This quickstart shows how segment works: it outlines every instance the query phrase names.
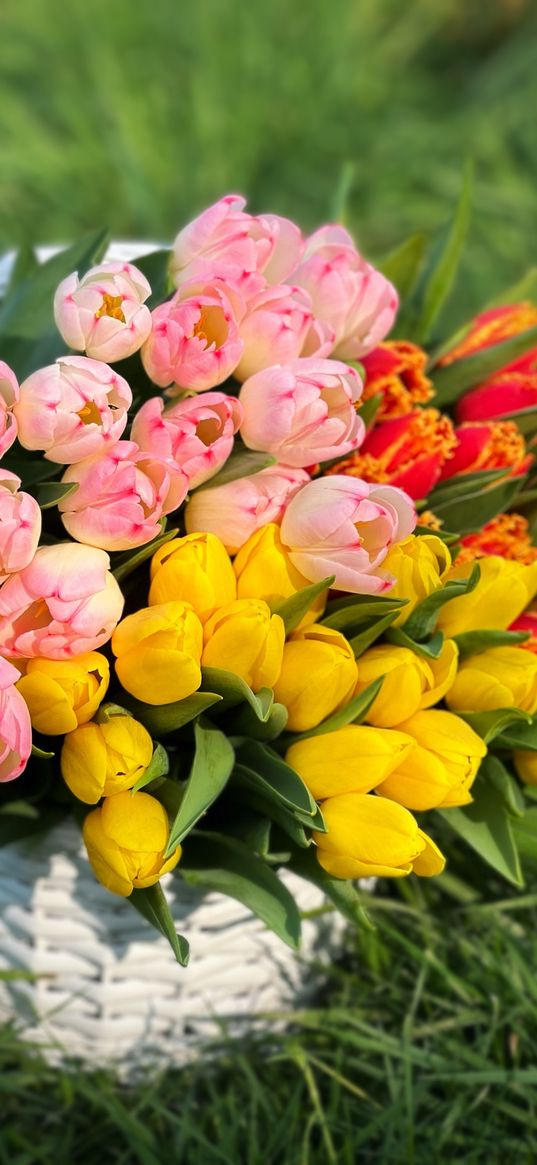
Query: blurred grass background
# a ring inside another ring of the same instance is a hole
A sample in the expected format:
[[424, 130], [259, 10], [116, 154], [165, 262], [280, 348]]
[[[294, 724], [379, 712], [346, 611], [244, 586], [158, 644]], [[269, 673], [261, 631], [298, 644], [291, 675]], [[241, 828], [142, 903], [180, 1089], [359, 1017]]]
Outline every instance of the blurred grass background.
[[295, 217], [307, 229], [330, 216], [344, 165], [355, 166], [347, 218], [362, 248], [373, 257], [382, 255], [413, 230], [437, 227], [449, 214], [457, 194], [465, 156], [474, 155], [477, 167], [474, 229], [460, 286], [463, 306], [473, 306], [521, 274], [535, 229], [537, 71], [534, 54], [537, 6], [529, 0], [412, 0], [302, 0], [292, 5], [286, 0], [163, 0], [127, 5], [106, 0], [3, 0], [0, 9], [0, 52], [3, 64], [0, 86], [0, 244], [65, 240], [107, 222], [116, 237], [171, 239], [182, 222], [230, 189], [247, 194], [254, 210], [268, 209]]

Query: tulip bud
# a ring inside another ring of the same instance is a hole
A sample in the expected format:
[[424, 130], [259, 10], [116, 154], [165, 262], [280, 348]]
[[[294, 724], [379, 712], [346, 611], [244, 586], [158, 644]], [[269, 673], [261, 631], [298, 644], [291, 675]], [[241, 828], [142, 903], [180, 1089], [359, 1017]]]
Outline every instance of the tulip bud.
[[95, 804], [103, 797], [109, 797], [132, 788], [150, 765], [153, 753], [153, 742], [147, 730], [127, 713], [110, 716], [104, 723], [85, 723], [68, 733], [64, 742], [61, 755], [61, 769], [64, 780], [73, 794], [85, 803]]
[[348, 702], [355, 689], [358, 671], [352, 648], [342, 634], [330, 628], [315, 625], [291, 635], [284, 647], [281, 673], [274, 687], [274, 698], [288, 709], [287, 728], [292, 731], [301, 732], [317, 726], [325, 718]]
[[20, 674], [13, 665], [0, 656], [0, 782], [11, 781], [20, 775], [25, 768], [31, 752], [32, 744], [32, 735], [29, 711], [23, 698], [15, 686]]
[[195, 396], [178, 401], [165, 408], [162, 398], [154, 396], [144, 403], [134, 418], [131, 431], [131, 438], [147, 453], [176, 463], [188, 479], [189, 489], [193, 489], [210, 479], [225, 463], [233, 447], [234, 437], [241, 423], [243, 412], [238, 400], [221, 392], [206, 392], [201, 397]]
[[17, 436], [17, 422], [13, 411], [13, 407], [19, 399], [20, 393], [18, 382], [14, 372], [5, 362], [0, 360], [0, 458], [10, 448]]
[[259, 599], [237, 599], [216, 611], [206, 623], [204, 629], [204, 646], [202, 660], [202, 666], [227, 670], [242, 677], [254, 692], [264, 687], [272, 688], [280, 675], [285, 637], [284, 621], [277, 615], [272, 615], [267, 604]]
[[253, 216], [244, 211], [246, 203], [243, 197], [234, 194], [225, 196], [184, 227], [176, 238], [172, 252], [171, 271], [177, 286], [194, 276], [207, 276], [232, 267], [247, 272], [262, 271], [270, 283], [281, 283], [300, 259], [303, 247], [301, 232], [291, 221], [276, 215]]
[[447, 694], [446, 701], [450, 709], [455, 712], [492, 710], [498, 708], [515, 707], [531, 714], [537, 711], [537, 657], [519, 647], [501, 646], [486, 650], [463, 660]]
[[44, 657], [50, 659], [69, 659], [83, 652], [95, 650], [106, 643], [121, 616], [124, 600], [116, 580], [109, 571], [110, 559], [103, 550], [72, 543], [39, 547], [30, 565], [7, 579], [0, 589], [0, 651], [16, 658]]
[[[537, 562], [528, 566], [493, 555], [479, 560], [480, 577], [476, 587], [470, 592], [451, 600], [440, 609], [437, 627], [450, 637], [469, 631], [484, 629], [505, 630], [524, 611], [537, 591]], [[448, 579], [467, 578], [473, 569], [473, 562], [464, 562], [449, 571]]]
[[127, 898], [134, 888], [150, 887], [178, 864], [182, 847], [177, 847], [171, 857], [165, 860], [164, 856], [169, 836], [169, 825], [165, 809], [154, 797], [142, 792], [132, 795], [126, 790], [104, 800], [103, 805], [89, 813], [84, 822], [83, 833], [90, 863], [97, 879], [110, 891]]
[[428, 358], [427, 352], [410, 341], [401, 339], [385, 341], [362, 358], [361, 362], [365, 373], [364, 401], [374, 398], [379, 407], [375, 415], [375, 421], [391, 420], [412, 412], [415, 406], [426, 404], [434, 394], [433, 383], [425, 374]]
[[280, 284], [275, 286], [265, 286], [249, 300], [246, 314], [240, 325], [239, 333], [244, 346], [243, 353], [234, 374], [236, 379], [242, 382], [272, 365], [285, 366], [301, 356], [323, 356], [329, 354], [333, 346], [333, 332], [329, 327], [314, 319], [310, 298], [307, 292], [299, 288]]
[[[200, 392], [213, 388], [224, 381], [234, 370], [242, 354], [243, 346], [239, 336], [235, 305], [217, 281], [190, 288], [187, 284], [171, 299], [159, 305], [152, 313], [152, 330], [141, 351], [142, 363], [149, 378], [157, 385], [168, 390], [167, 396], [177, 396], [182, 389]], [[238, 315], [245, 311], [243, 305]]]
[[94, 715], [105, 696], [109, 682], [109, 665], [105, 656], [97, 652], [86, 652], [68, 660], [29, 659], [25, 673], [18, 682], [17, 686], [28, 706], [34, 729], [46, 735], [63, 735], [72, 732], [79, 725], [87, 723]]
[[[237, 580], [237, 598], [262, 598], [272, 607], [309, 585], [308, 581], [293, 565], [289, 552], [281, 540], [279, 525], [270, 523], [253, 533], [240, 549], [235, 558], [233, 565]], [[314, 602], [302, 621], [301, 626], [305, 626], [319, 618], [325, 608], [327, 592], [325, 590]]]
[[29, 494], [20, 490], [21, 481], [19, 477], [0, 466], [0, 584], [9, 575], [17, 572], [29, 565], [35, 554], [41, 532], [41, 512], [38, 502]]
[[209, 531], [219, 537], [230, 554], [235, 553], [250, 537], [254, 532], [268, 523], [276, 523], [280, 521], [289, 501], [310, 479], [305, 470], [292, 468], [284, 465], [274, 465], [253, 474], [210, 488], [195, 491], [185, 509], [185, 524], [188, 532]]
[[537, 752], [530, 750], [514, 750], [513, 755], [513, 759], [516, 771], [521, 781], [525, 784], [533, 786], [537, 786]]
[[153, 605], [180, 600], [190, 604], [202, 622], [206, 621], [216, 609], [234, 601], [236, 597], [236, 583], [230, 559], [223, 545], [215, 535], [208, 533], [193, 533], [181, 538], [171, 540], [156, 551], [151, 562], [151, 585], [149, 593], [149, 605]]
[[178, 701], [190, 695], [199, 688], [201, 681], [200, 663], [203, 638], [202, 626], [192, 607], [186, 602], [172, 601], [141, 609], [122, 620], [118, 625], [112, 638], [112, 649], [116, 658], [116, 672], [123, 687], [136, 698], [152, 705], [159, 705]]
[[416, 500], [425, 498], [439, 480], [443, 468], [456, 445], [456, 440], [450, 419], [433, 408], [416, 410], [378, 424], [368, 433], [358, 452], [337, 463], [329, 470], [329, 474], [345, 474], [364, 479], [369, 482], [389, 483], [405, 490], [409, 496]]
[[132, 263], [106, 262], [89, 269], [80, 280], [75, 271], [60, 283], [54, 296], [54, 314], [57, 327], [69, 347], [78, 351], [85, 351], [89, 357], [108, 362], [123, 360], [137, 351], [145, 341], [151, 329], [151, 313], [145, 302], [151, 293], [151, 288], [145, 276]]
[[297, 771], [315, 799], [320, 800], [350, 793], [366, 793], [376, 788], [398, 766], [413, 747], [413, 740], [404, 732], [351, 724], [342, 728], [298, 741], [290, 746], [286, 754], [286, 762]]
[[533, 457], [526, 449], [524, 437], [514, 421], [505, 421], [466, 422], [455, 430], [455, 445], [450, 457], [442, 467], [440, 480], [445, 481], [459, 474], [467, 474], [483, 471], [505, 468], [506, 476], [514, 476], [524, 474], [532, 463]]
[[399, 626], [405, 622], [418, 604], [443, 585], [451, 565], [451, 556], [444, 542], [434, 534], [433, 535], [411, 536], [396, 545], [391, 547], [384, 561], [383, 567], [395, 577], [395, 582], [390, 591], [390, 597], [408, 600], [402, 609], [392, 625]]
[[423, 810], [438, 807], [446, 808], [466, 804], [472, 801], [470, 791], [481, 761], [488, 751], [483, 741], [464, 720], [446, 711], [429, 710], [420, 711], [399, 725], [399, 729], [413, 738], [417, 747], [409, 753], [379, 788], [382, 794], [410, 809]]
[[446, 861], [433, 841], [421, 830], [410, 812], [386, 798], [354, 793], [329, 798], [321, 807], [328, 833], [313, 833], [319, 863], [331, 876], [348, 879], [370, 876], [402, 877], [414, 872], [421, 876], [431, 876], [442, 873]]
[[91, 456], [116, 444], [124, 431], [128, 418], [128, 410], [132, 402], [132, 393], [125, 379], [100, 361], [78, 356], [66, 356], [58, 359], [55, 364], [40, 369], [31, 374], [20, 386], [20, 399], [12, 406], [18, 425], [18, 439], [25, 449], [43, 451], [45, 459], [62, 464], [71, 464]]
[[458, 654], [457, 646], [452, 640], [446, 640], [440, 655], [437, 659], [423, 657], [406, 648], [384, 644], [373, 646], [360, 657], [358, 663], [357, 695], [378, 678], [384, 677], [381, 690], [368, 711], [366, 718], [367, 722], [381, 728], [390, 728], [398, 725], [419, 710], [437, 704], [452, 684], [456, 674]]

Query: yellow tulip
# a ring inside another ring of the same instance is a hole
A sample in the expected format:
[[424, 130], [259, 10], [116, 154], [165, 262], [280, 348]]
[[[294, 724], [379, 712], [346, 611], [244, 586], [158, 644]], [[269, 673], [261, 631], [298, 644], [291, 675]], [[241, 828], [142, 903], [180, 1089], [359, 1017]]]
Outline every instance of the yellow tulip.
[[537, 711], [537, 657], [533, 653], [516, 646], [501, 646], [489, 649], [467, 658], [462, 662], [446, 697], [447, 704], [454, 712], [465, 711], [483, 711], [509, 707], [515, 707], [532, 714]]
[[87, 723], [94, 715], [105, 696], [109, 683], [109, 665], [105, 656], [97, 652], [87, 652], [79, 655], [70, 660], [53, 660], [37, 658], [28, 660], [25, 673], [18, 682], [17, 686], [29, 709], [33, 729], [47, 735], [62, 735], [72, 732], [78, 725]]
[[518, 776], [526, 785], [537, 785], [537, 752], [530, 750], [515, 750], [513, 753], [513, 759]]
[[422, 876], [432, 876], [441, 873], [445, 865], [445, 860], [435, 844], [419, 827], [412, 814], [402, 807], [385, 798], [358, 793], [352, 793], [333, 797], [323, 803], [322, 810], [327, 830], [326, 834], [315, 832], [313, 838], [317, 845], [317, 857], [322, 867], [333, 877], [352, 879], [368, 876], [402, 877], [414, 872]]
[[256, 599], [238, 599], [217, 611], [205, 624], [202, 663], [204, 667], [224, 669], [234, 673], [243, 678], [254, 692], [264, 687], [272, 688], [280, 675], [285, 637], [284, 621], [277, 615], [272, 615], [269, 607], [264, 601]]
[[101, 723], [92, 722], [78, 727], [65, 738], [61, 755], [61, 769], [64, 780], [75, 796], [88, 804], [96, 804], [103, 796], [107, 797], [131, 789], [149, 766], [153, 753], [153, 741], [144, 726], [127, 714], [118, 714]]
[[384, 676], [382, 687], [365, 718], [369, 724], [384, 728], [395, 727], [419, 710], [437, 704], [453, 683], [457, 668], [458, 650], [453, 640], [445, 640], [441, 654], [437, 659], [423, 657], [407, 648], [385, 644], [376, 645], [365, 652], [358, 660], [358, 680], [356, 692], [360, 693], [377, 678]]
[[449, 551], [443, 541], [435, 535], [418, 536], [412, 535], [391, 548], [383, 563], [383, 569], [394, 576], [396, 580], [389, 593], [389, 597], [409, 600], [394, 621], [394, 627], [404, 624], [418, 604], [443, 585], [451, 564], [451, 557]]
[[[506, 629], [525, 609], [537, 591], [537, 562], [527, 566], [495, 555], [479, 559], [480, 578], [476, 587], [468, 594], [452, 599], [441, 608], [437, 626], [449, 637], [480, 629]], [[475, 563], [465, 562], [449, 570], [448, 580], [468, 577]]]
[[112, 635], [112, 649], [116, 658], [116, 673], [125, 690], [140, 700], [153, 705], [158, 705], [178, 701], [190, 695], [199, 688], [201, 681], [200, 663], [203, 639], [202, 624], [190, 605], [181, 601], [171, 601], [139, 610], [121, 621]]
[[377, 787], [401, 762], [413, 745], [412, 739], [403, 732], [351, 724], [331, 732], [310, 737], [293, 743], [287, 751], [285, 760], [300, 776], [316, 800], [350, 793], [365, 793]]
[[83, 833], [90, 863], [97, 879], [109, 890], [123, 897], [128, 897], [134, 888], [150, 887], [178, 864], [182, 849], [179, 845], [170, 858], [163, 859], [169, 836], [168, 818], [162, 805], [153, 797], [142, 792], [132, 795], [129, 791], [118, 793], [106, 799], [100, 807], [89, 813], [84, 822]]
[[149, 595], [149, 605], [181, 600], [190, 604], [203, 623], [218, 608], [236, 599], [236, 582], [231, 561], [221, 541], [212, 533], [193, 533], [178, 539], [173, 539], [155, 552], [151, 562], [151, 585]]
[[[262, 598], [272, 606], [276, 605], [310, 584], [291, 562], [288, 550], [281, 541], [280, 527], [272, 522], [254, 532], [240, 549], [234, 560], [234, 569], [237, 579], [237, 597], [242, 598]], [[326, 604], [327, 592], [323, 592], [314, 602], [299, 626], [307, 626], [320, 617]]]
[[352, 648], [342, 634], [327, 627], [313, 625], [306, 629], [293, 633], [284, 646], [281, 674], [274, 687], [275, 699], [288, 709], [287, 729], [300, 732], [316, 726], [329, 715], [348, 702], [355, 689], [358, 671]]
[[465, 721], [449, 712], [436, 710], [418, 711], [398, 727], [415, 741], [416, 746], [391, 773], [379, 788], [381, 793], [409, 809], [423, 810], [438, 807], [446, 808], [466, 804], [472, 801], [470, 790], [481, 762], [487, 751], [485, 743]]

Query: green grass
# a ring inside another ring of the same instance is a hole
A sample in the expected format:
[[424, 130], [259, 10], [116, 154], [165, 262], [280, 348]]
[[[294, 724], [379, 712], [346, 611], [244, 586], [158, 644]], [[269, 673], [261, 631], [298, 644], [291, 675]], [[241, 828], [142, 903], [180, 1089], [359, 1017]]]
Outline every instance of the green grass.
[[257, 1035], [245, 1040], [223, 1040], [213, 1053], [186, 1069], [147, 1076], [135, 1086], [119, 1086], [111, 1073], [54, 1072], [37, 1061], [6, 1031], [0, 1044], [0, 1074], [4, 1130], [0, 1143], [0, 1162], [13, 1165], [76, 1161], [78, 1165], [98, 1165], [105, 1154], [107, 1165], [177, 1165], [355, 1165], [456, 1165], [494, 1165], [513, 1160], [528, 1165], [537, 1159], [537, 881], [533, 880], [523, 897], [504, 899], [498, 882], [487, 887], [498, 899], [493, 907], [461, 890], [461, 883], [452, 879], [435, 884], [405, 883], [403, 895], [385, 884], [369, 905], [377, 928], [349, 936], [348, 950], [331, 973], [315, 1008], [295, 1014], [288, 1034]]
[[224, 192], [238, 188], [250, 197], [252, 206], [290, 214], [309, 229], [331, 213], [343, 166], [354, 165], [348, 219], [367, 252], [381, 256], [408, 232], [436, 227], [448, 215], [457, 194], [464, 156], [474, 154], [477, 164], [475, 228], [453, 314], [458, 315], [515, 279], [531, 257], [537, 163], [534, 117], [537, 93], [533, 46], [537, 29], [537, 9], [528, 0], [442, 0], [331, 0], [306, 0], [290, 5], [287, 0], [153, 0], [150, 4], [111, 5], [108, 0], [3, 0], [0, 12], [2, 75], [0, 82], [0, 242], [62, 240], [106, 222], [116, 236], [169, 238], [188, 217]]

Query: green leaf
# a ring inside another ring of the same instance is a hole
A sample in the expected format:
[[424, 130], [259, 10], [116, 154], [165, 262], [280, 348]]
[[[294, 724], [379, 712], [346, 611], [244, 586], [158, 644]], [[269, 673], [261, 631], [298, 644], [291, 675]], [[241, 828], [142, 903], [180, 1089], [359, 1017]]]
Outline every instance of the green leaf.
[[156, 743], [154, 751], [151, 760], [146, 770], [139, 778], [133, 787], [132, 792], [133, 795], [140, 790], [158, 778], [167, 775], [169, 771], [169, 760], [167, 752], [160, 743]]
[[347, 636], [353, 632], [357, 632], [365, 626], [370, 627], [373, 621], [379, 620], [392, 611], [397, 614], [409, 601], [405, 599], [393, 599], [374, 596], [347, 596], [342, 599], [330, 601], [327, 605], [324, 616], [320, 622], [324, 626], [330, 627], [343, 633]]
[[237, 749], [237, 761], [244, 768], [248, 769], [254, 779], [261, 782], [264, 791], [292, 810], [296, 810], [310, 819], [316, 815], [318, 807], [310, 792], [296, 771], [275, 753], [261, 743], [254, 741], [246, 741]]
[[435, 504], [435, 514], [451, 529], [456, 529], [460, 535], [478, 530], [498, 514], [507, 510], [527, 479], [525, 475], [508, 478], [499, 485], [486, 489], [478, 489], [462, 497]]
[[138, 700], [123, 691], [122, 696], [129, 710], [148, 730], [153, 736], [167, 735], [182, 727], [193, 720], [213, 706], [220, 703], [222, 699], [220, 694], [206, 691], [196, 693], [179, 701], [161, 705], [149, 705]]
[[475, 493], [476, 489], [480, 490], [487, 486], [491, 485], [505, 477], [505, 468], [490, 470], [484, 470], [466, 474], [458, 474], [437, 485], [427, 498], [427, 508], [435, 509], [437, 505], [462, 497], [470, 497]]
[[133, 572], [139, 566], [152, 557], [155, 552], [161, 547], [176, 537], [179, 532], [177, 528], [162, 533], [156, 537], [151, 541], [133, 553], [128, 551], [126, 555], [117, 556], [112, 572], [117, 581], [121, 582]]
[[222, 712], [241, 703], [245, 702], [250, 705], [258, 719], [265, 723], [269, 719], [274, 700], [273, 693], [270, 689], [262, 689], [255, 694], [242, 678], [236, 674], [223, 669], [209, 668], [202, 668], [202, 690], [218, 693], [223, 701], [218, 711]]
[[399, 610], [395, 610], [386, 614], [383, 618], [373, 620], [358, 634], [350, 638], [349, 642], [356, 658], [359, 658], [369, 646], [377, 640], [383, 632], [387, 630], [398, 616]]
[[230, 456], [220, 471], [208, 481], [197, 487], [196, 491], [216, 488], [227, 483], [244, 477], [253, 475], [277, 463], [277, 458], [267, 453], [257, 452], [238, 447], [232, 451]]
[[3, 464], [21, 479], [22, 487], [28, 489], [35, 485], [52, 477], [58, 472], [58, 465], [43, 459], [39, 460], [35, 458], [35, 453], [28, 456], [23, 448], [17, 444], [14, 448], [17, 452], [13, 454], [13, 449], [4, 455]]
[[11, 295], [5, 299], [0, 310], [0, 334], [30, 340], [39, 340], [45, 333], [56, 332], [53, 315], [53, 299], [58, 283], [75, 270], [81, 275], [104, 256], [109, 237], [107, 230], [99, 230], [56, 255], [30, 272]]
[[335, 575], [330, 575], [320, 582], [315, 583], [303, 588], [284, 600], [271, 606], [272, 613], [277, 614], [283, 619], [287, 636], [296, 629], [316, 599], [332, 586], [335, 580]]
[[523, 817], [526, 807], [523, 794], [517, 781], [497, 757], [489, 754], [482, 762], [480, 768], [480, 778], [484, 779], [496, 792], [503, 802], [507, 813], [516, 818]]
[[169, 840], [165, 856], [169, 857], [220, 794], [228, 781], [234, 765], [234, 751], [227, 737], [219, 730], [208, 724], [204, 725], [198, 722], [194, 725], [195, 745], [195, 754], [190, 774], [185, 786], [179, 810], [171, 827]]
[[480, 570], [477, 562], [467, 578], [450, 580], [442, 587], [432, 593], [419, 603], [401, 628], [406, 635], [417, 642], [421, 642], [427, 639], [435, 629], [438, 616], [443, 605], [455, 598], [473, 591], [477, 585], [480, 577]]
[[528, 270], [522, 277], [522, 278], [491, 300], [487, 302], [486, 307], [487, 310], [491, 308], [508, 304], [517, 304], [527, 300], [537, 302], [537, 266], [532, 266]]
[[515, 632], [495, 630], [477, 630], [462, 633], [454, 637], [459, 650], [459, 656], [461, 660], [489, 649], [501, 646], [515, 646], [528, 640], [531, 636], [529, 632]]
[[162, 248], [134, 260], [135, 265], [147, 278], [151, 286], [151, 295], [147, 301], [147, 306], [152, 310], [165, 300], [170, 293], [169, 278], [169, 270], [171, 250]]
[[60, 502], [75, 492], [78, 488], [78, 483], [74, 482], [69, 483], [65, 482], [49, 482], [40, 483], [37, 490], [37, 499], [42, 510], [54, 507]]
[[[295, 844], [302, 848], [308, 848], [311, 843], [311, 834], [306, 832], [305, 819], [298, 813], [290, 809], [282, 802], [278, 801], [274, 798], [272, 790], [264, 789], [262, 780], [256, 774], [237, 764], [233, 772], [229, 788], [237, 791], [239, 804], [242, 808], [248, 806], [263, 816], [268, 818], [288, 834]], [[310, 819], [307, 829], [319, 828], [314, 819]]]
[[295, 949], [300, 945], [300, 917], [296, 902], [272, 869], [239, 840], [204, 830], [201, 834], [191, 834], [185, 843], [181, 865], [181, 873], [189, 884], [222, 893], [238, 900], [256, 915], [288, 945]]
[[189, 945], [186, 939], [176, 932], [171, 912], [159, 882], [153, 886], [142, 889], [134, 889], [130, 895], [129, 900], [139, 913], [158, 931], [168, 940], [177, 961], [181, 966], [186, 967], [189, 960]]
[[403, 628], [399, 627], [397, 628], [389, 628], [386, 634], [386, 641], [395, 645], [405, 647], [414, 653], [427, 658], [438, 659], [442, 651], [444, 644], [444, 636], [442, 632], [436, 631], [429, 639], [422, 641], [418, 641], [407, 634]]
[[2, 298], [6, 300], [13, 295], [14, 292], [23, 281], [35, 273], [39, 267], [39, 261], [33, 249], [26, 244], [22, 244], [18, 248], [11, 271], [8, 285]]
[[512, 724], [507, 731], [501, 733], [496, 739], [495, 743], [497, 748], [509, 750], [518, 750], [537, 751], [537, 717], [531, 717], [529, 723], [521, 723]]
[[288, 712], [286, 707], [279, 703], [272, 703], [267, 719], [263, 721], [257, 715], [249, 704], [241, 704], [237, 710], [227, 715], [226, 720], [226, 731], [229, 736], [236, 737], [244, 736], [256, 740], [268, 742], [277, 739], [284, 730], [288, 719]]
[[523, 859], [537, 864], [537, 807], [531, 807], [526, 809], [524, 815], [520, 818], [513, 821], [512, 826], [514, 837], [518, 852]]
[[[383, 401], [383, 393], [380, 391], [375, 393], [367, 400], [359, 404], [359, 414], [364, 424], [367, 432], [371, 429]], [[338, 463], [336, 458], [334, 463]]]
[[410, 294], [415, 284], [424, 255], [427, 241], [427, 236], [423, 233], [415, 233], [393, 250], [387, 256], [378, 266], [382, 273], [395, 285], [400, 297], [404, 302]]
[[328, 221], [343, 224], [347, 221], [347, 213], [348, 203], [356, 175], [357, 165], [355, 161], [346, 160], [341, 163], [339, 173], [336, 180], [328, 214]]
[[371, 930], [376, 929], [362, 906], [358, 890], [352, 881], [333, 878], [321, 867], [313, 851], [293, 855], [290, 865], [293, 871], [321, 889], [343, 915], [353, 924], [365, 926]]
[[462, 254], [470, 220], [471, 203], [473, 184], [473, 168], [467, 164], [460, 197], [452, 219], [439, 233], [432, 246], [416, 285], [415, 291], [402, 313], [403, 323], [407, 325], [406, 335], [410, 327], [411, 338], [422, 344], [426, 342], [446, 300], [452, 290]]
[[497, 371], [537, 345], [537, 327], [533, 327], [515, 336], [445, 366], [435, 368], [431, 373], [435, 388], [434, 405], [445, 406], [453, 403], [467, 390], [485, 382]]
[[523, 885], [519, 859], [510, 818], [506, 811], [503, 797], [479, 774], [472, 789], [474, 800], [472, 804], [464, 807], [438, 811], [443, 820], [489, 865], [510, 882], [517, 886]]
[[520, 721], [527, 723], [531, 722], [531, 717], [520, 709], [512, 707], [478, 712], [458, 712], [457, 715], [464, 719], [475, 732], [488, 744], [501, 734], [504, 728], [513, 723]]
[[374, 681], [359, 694], [354, 697], [345, 707], [337, 711], [314, 728], [300, 733], [290, 734], [284, 738], [286, 747], [296, 741], [332, 732], [351, 723], [362, 723], [381, 688], [384, 676], [381, 676]]

